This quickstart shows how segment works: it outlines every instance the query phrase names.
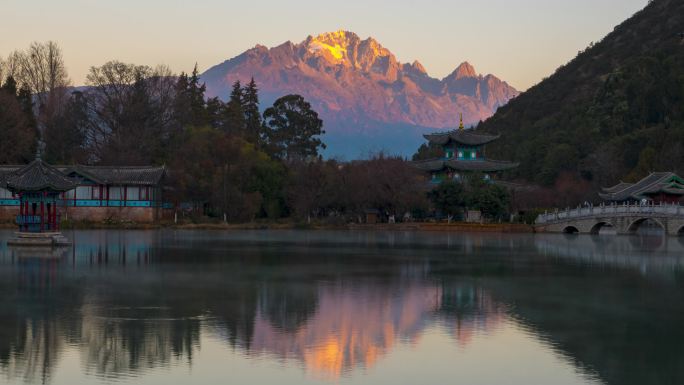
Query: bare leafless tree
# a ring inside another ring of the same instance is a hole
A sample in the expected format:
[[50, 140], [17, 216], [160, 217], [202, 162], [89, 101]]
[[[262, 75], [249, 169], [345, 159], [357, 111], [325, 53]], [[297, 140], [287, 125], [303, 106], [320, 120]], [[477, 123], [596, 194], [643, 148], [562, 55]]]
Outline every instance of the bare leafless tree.
[[2, 76], [3, 82], [7, 77], [11, 76], [18, 81], [19, 73], [19, 68], [20, 58], [22, 54], [20, 51], [14, 51], [7, 56], [3, 61], [2, 66], [2, 72], [3, 72]]
[[49, 41], [44, 43], [33, 42], [26, 51], [13, 54], [13, 61], [17, 61], [18, 77], [18, 81], [24, 86], [28, 87], [38, 100], [40, 105], [47, 105], [50, 98], [55, 96], [53, 92], [61, 90], [69, 86], [69, 80], [61, 49], [55, 41]]
[[88, 142], [92, 152], [98, 160], [108, 162], [122, 162], [131, 163], [151, 161], [150, 157], [155, 150], [149, 147], [154, 143], [159, 143], [168, 138], [175, 92], [175, 77], [166, 66], [150, 67], [111, 61], [99, 67], [91, 67], [86, 83], [93, 88], [88, 93], [89, 104], [95, 121], [88, 135]]

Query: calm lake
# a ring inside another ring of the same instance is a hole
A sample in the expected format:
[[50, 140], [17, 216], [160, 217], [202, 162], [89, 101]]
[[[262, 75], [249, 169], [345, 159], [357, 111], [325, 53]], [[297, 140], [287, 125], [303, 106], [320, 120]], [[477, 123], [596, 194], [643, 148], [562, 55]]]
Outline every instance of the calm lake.
[[499, 384], [513, 385], [616, 384], [684, 384], [684, 239], [652, 235], [630, 236], [594, 236], [418, 233], [408, 232], [240, 231], [232, 232], [158, 230], [154, 231], [67, 231], [75, 246], [51, 254], [11, 249], [4, 244], [12, 231], [0, 233], [0, 383], [19, 384], [402, 384]]

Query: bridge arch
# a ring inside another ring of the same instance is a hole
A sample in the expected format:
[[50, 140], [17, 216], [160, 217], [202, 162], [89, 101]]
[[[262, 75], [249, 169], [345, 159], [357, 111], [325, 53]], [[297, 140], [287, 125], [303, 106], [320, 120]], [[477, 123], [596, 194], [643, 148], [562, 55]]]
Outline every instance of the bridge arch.
[[658, 225], [662, 230], [666, 232], [667, 230], [664, 224], [657, 219], [653, 218], [645, 217], [647, 218], [640, 218], [631, 222], [627, 228], [627, 233], [632, 234], [636, 233], [639, 228], [647, 221], [651, 221]]
[[593, 225], [590, 230], [590, 234], [597, 235], [599, 234], [601, 229], [604, 228], [614, 228], [613, 224], [611, 222], [605, 221], [600, 221]]
[[577, 227], [570, 225], [571, 226], [567, 226], [563, 229], [563, 233], [568, 234], [579, 234], [579, 230]]
[[677, 230], [676, 235], [681, 237], [684, 236], [684, 226], [682, 226]]

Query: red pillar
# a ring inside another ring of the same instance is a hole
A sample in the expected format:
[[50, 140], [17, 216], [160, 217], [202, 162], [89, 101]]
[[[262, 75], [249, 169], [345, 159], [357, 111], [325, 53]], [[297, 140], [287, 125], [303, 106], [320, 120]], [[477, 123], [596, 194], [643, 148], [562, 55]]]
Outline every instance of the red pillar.
[[21, 221], [24, 219], [24, 213], [23, 215], [24, 207], [23, 203], [21, 199], [21, 194], [19, 194], [20, 205], [20, 209], [19, 216], [20, 219], [19, 224], [20, 222], [19, 228], [19, 230], [20, 232], [23, 226]]
[[45, 200], [41, 199], [40, 214], [40, 231], [42, 232], [44, 229], [44, 201]]

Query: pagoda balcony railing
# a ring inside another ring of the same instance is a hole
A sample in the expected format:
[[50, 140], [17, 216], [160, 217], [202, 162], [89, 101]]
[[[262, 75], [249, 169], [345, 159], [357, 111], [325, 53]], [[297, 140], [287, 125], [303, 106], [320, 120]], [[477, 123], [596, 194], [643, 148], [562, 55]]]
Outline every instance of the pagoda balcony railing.
[[16, 223], [19, 225], [23, 225], [40, 224], [41, 222], [41, 216], [37, 215], [17, 215], [16, 218]]
[[557, 210], [553, 212], [547, 212], [538, 216], [534, 224], [543, 224], [567, 221], [573, 219], [577, 219], [597, 217], [612, 217], [640, 215], [650, 216], [677, 217], [684, 217], [684, 207], [675, 203], [651, 203], [646, 204], [636, 203], [611, 204], [609, 205], [602, 204], [598, 206], [591, 205], [587, 206], [581, 206], [573, 209], [567, 208], [563, 210]]

